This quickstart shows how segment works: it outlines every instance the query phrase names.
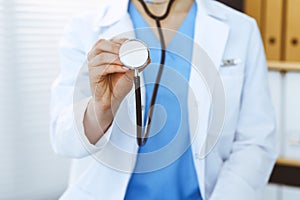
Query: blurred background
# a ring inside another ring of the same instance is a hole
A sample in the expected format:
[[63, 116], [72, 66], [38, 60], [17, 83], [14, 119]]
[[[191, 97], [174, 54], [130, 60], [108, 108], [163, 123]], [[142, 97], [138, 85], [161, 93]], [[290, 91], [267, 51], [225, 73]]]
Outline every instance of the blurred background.
[[[94, 10], [100, 7], [104, 0], [0, 0], [0, 122], [0, 200], [48, 200], [57, 199], [66, 188], [70, 179], [70, 160], [54, 155], [49, 142], [49, 110], [50, 88], [53, 81], [59, 72], [58, 44], [64, 27], [73, 16], [81, 12]], [[277, 131], [278, 149], [280, 156], [274, 169], [268, 186], [264, 192], [264, 200], [300, 200], [300, 67], [300, 7], [300, 0], [219, 0], [233, 7], [254, 17], [260, 27], [267, 55], [269, 68], [269, 78], [272, 95], [277, 114], [278, 127]]]

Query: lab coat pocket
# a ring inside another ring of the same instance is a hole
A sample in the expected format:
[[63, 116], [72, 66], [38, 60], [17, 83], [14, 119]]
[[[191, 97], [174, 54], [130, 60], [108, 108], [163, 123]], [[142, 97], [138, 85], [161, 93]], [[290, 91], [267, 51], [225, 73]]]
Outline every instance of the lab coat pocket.
[[224, 128], [223, 130], [227, 132], [235, 132], [235, 130], [237, 123], [240, 108], [242, 96], [242, 90], [243, 86], [244, 76], [242, 73], [240, 73], [234, 72], [236, 73], [226, 74], [227, 75], [221, 74], [221, 77], [223, 84], [225, 95], [225, 117]]

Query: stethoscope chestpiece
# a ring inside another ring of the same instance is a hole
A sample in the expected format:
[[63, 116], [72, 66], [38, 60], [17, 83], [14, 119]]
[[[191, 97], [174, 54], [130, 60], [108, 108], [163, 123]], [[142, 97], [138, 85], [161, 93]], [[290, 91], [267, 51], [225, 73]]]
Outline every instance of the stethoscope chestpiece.
[[119, 50], [119, 56], [120, 60], [124, 65], [126, 67], [130, 69], [135, 70], [134, 82], [135, 88], [136, 112], [136, 128], [137, 142], [138, 146], [140, 146], [144, 145], [147, 139], [148, 138], [143, 138], [142, 133], [142, 128], [143, 124], [142, 115], [141, 93], [140, 84], [139, 69], [140, 69], [144, 67], [148, 64], [149, 54], [149, 50], [146, 44], [143, 42], [139, 40], [135, 39], [131, 39], [126, 41], [121, 45], [121, 46]]
[[147, 65], [149, 57], [149, 50], [147, 46], [143, 41], [136, 39], [129, 39], [122, 44], [119, 50], [119, 56], [120, 60], [124, 65], [126, 67], [130, 69], [135, 70], [145, 67]]

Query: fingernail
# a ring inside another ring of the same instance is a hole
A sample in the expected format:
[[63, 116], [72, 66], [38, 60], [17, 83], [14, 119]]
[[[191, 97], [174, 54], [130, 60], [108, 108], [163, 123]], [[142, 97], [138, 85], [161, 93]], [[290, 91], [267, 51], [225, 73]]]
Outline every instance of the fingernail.
[[124, 66], [122, 68], [125, 70], [127, 70], [130, 69]]

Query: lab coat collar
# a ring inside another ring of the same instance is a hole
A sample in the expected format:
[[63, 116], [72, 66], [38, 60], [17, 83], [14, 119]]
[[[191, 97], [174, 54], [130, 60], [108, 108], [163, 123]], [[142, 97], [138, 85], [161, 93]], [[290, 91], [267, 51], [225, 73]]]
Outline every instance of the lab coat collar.
[[[108, 2], [105, 3], [107, 4], [102, 5], [101, 9], [98, 13], [102, 13], [95, 22], [95, 28], [97, 28], [105, 26], [109, 26], [113, 24], [123, 18], [127, 13], [128, 9], [128, 5], [130, 0], [111, 0]], [[210, 16], [223, 21], [227, 19], [227, 15], [225, 13], [221, 13], [217, 11], [211, 2], [215, 0], [195, 0], [198, 6], [201, 10], [203, 12]]]

